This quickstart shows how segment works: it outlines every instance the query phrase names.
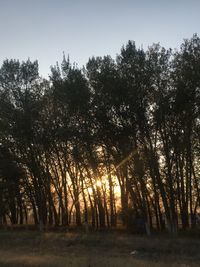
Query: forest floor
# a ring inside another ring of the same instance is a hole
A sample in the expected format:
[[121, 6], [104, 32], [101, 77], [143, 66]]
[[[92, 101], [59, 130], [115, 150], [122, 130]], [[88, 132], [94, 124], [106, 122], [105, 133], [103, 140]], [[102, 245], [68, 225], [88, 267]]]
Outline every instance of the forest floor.
[[200, 235], [188, 236], [180, 236], [176, 238], [170, 238], [165, 235], [148, 237], [129, 234], [122, 232], [102, 232], [88, 233], [74, 232], [60, 233], [50, 232], [40, 233], [36, 231], [0, 230], [0, 267], [73, 267], [130, 267], [168, 267], [172, 266], [189, 267], [200, 267]]

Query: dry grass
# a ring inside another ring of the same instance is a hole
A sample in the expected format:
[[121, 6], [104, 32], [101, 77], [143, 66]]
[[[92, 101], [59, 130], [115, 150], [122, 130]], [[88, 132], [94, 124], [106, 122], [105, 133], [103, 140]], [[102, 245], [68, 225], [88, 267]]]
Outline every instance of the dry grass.
[[[175, 239], [163, 236], [150, 238], [131, 235], [123, 233], [91, 233], [87, 235], [83, 233], [45, 233], [41, 234], [35, 231], [0, 231], [0, 267], [66, 267], [70, 266], [75, 267], [122, 267], [127, 267], [131, 266], [136, 267], [175, 267], [179, 266], [184, 267], [200, 267], [200, 256], [199, 252], [200, 244], [200, 238], [183, 237]], [[136, 255], [129, 255], [134, 249], [138, 252]]]

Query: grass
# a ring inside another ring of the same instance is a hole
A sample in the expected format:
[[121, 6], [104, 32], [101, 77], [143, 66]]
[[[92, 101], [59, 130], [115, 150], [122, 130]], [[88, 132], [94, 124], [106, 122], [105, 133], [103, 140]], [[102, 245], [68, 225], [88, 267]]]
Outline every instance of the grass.
[[[171, 267], [195, 267], [200, 266], [200, 255], [199, 251], [200, 245], [200, 239], [193, 237], [180, 237], [175, 239], [164, 236], [155, 236], [150, 238], [143, 236], [136, 236], [120, 232], [99, 232], [86, 234], [79, 232], [57, 233], [54, 232], [40, 233], [36, 231], [2, 231], [0, 233], [0, 267], [69, 267], [101, 267], [130, 267]], [[135, 255], [131, 255], [131, 251], [136, 251]]]

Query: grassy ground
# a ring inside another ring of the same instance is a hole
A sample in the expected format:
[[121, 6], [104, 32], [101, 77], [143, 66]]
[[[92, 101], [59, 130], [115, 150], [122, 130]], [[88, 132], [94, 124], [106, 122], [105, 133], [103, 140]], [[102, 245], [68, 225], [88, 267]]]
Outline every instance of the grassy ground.
[[200, 267], [200, 238], [193, 237], [180, 237], [175, 239], [164, 236], [160, 237], [151, 237], [151, 238], [121, 233], [90, 233], [88, 234], [71, 232], [65, 233], [39, 233], [35, 231], [0, 231], [0, 267], [71, 267], [101, 267], [99, 266], [108, 267], [147, 267], [168, 267], [172, 266], [189, 267]]

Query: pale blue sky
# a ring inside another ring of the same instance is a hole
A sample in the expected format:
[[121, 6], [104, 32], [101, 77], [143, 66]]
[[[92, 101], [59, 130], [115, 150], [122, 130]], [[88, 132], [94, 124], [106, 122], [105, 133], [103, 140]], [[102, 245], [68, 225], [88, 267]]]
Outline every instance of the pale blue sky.
[[50, 71], [50, 65], [54, 65], [57, 61], [61, 62], [62, 58], [62, 52], [69, 53], [72, 62], [76, 61], [80, 67], [87, 62], [89, 57], [94, 56], [103, 56], [109, 54], [114, 57], [119, 53], [121, 46], [129, 40], [135, 40], [137, 47], [142, 45], [145, 48], [153, 43], [160, 42], [162, 46], [175, 48], [179, 47], [183, 39], [192, 37], [193, 33], [200, 34], [200, 0], [113, 0], [4, 0], [0, 0], [0, 63], [6, 58], [13, 58], [22, 60], [26, 60], [29, 56], [31, 60], [39, 59], [40, 72], [43, 76], [47, 76]]

